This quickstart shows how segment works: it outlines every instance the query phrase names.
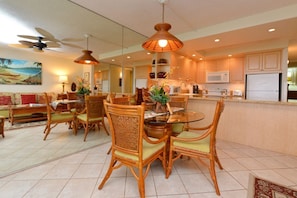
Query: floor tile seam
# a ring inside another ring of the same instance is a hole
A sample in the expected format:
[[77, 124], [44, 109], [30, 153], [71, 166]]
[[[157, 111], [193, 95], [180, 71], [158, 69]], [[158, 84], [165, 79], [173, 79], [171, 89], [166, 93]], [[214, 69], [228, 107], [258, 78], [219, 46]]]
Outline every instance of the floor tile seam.
[[[293, 183], [295, 185], [297, 185], [297, 182], [294, 181], [287, 177], [282, 175], [275, 171], [275, 170], [279, 170], [279, 169], [283, 170], [288, 169], [292, 169], [290, 168], [273, 168], [275, 169], [270, 169], [272, 170], [277, 174], [286, 179]], [[297, 169], [295, 169], [295, 170], [297, 174]]]
[[[230, 173], [234, 171], [226, 171], [226, 173], [234, 179], [244, 190], [246, 190], [248, 189], [244, 187], [246, 186], [243, 186], [239, 180], [237, 180], [237, 178], [232, 175], [232, 174]], [[243, 189], [239, 189], [237, 190], [241, 190]], [[250, 174], [250, 171], [246, 171], [249, 172]]]

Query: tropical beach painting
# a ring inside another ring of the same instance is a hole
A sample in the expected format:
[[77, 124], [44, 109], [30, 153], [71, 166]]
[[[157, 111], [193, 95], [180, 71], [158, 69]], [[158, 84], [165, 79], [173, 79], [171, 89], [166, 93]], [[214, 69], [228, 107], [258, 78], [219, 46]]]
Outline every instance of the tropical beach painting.
[[34, 62], [25, 60], [10, 59], [4, 58], [0, 58], [0, 84], [7, 84], [28, 85], [41, 85], [42, 81], [42, 63], [38, 62]]

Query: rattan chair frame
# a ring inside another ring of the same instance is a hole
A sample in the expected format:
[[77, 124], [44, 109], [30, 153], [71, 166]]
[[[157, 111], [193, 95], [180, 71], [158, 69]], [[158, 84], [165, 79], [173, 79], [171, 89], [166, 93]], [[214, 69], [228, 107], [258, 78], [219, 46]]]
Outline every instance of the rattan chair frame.
[[[221, 115], [224, 109], [224, 100], [218, 100], [216, 106], [215, 111], [212, 123], [209, 125], [201, 128], [193, 127], [188, 126], [186, 129], [187, 131], [183, 131], [178, 137], [171, 136], [170, 139], [169, 153], [168, 166], [166, 176], [167, 179], [171, 172], [174, 161], [178, 159], [182, 156], [186, 156], [194, 158], [207, 158], [209, 161], [208, 167], [217, 195], [220, 195], [220, 191], [218, 185], [216, 176], [215, 163], [217, 163], [220, 169], [223, 169], [218, 157], [216, 147], [216, 136], [217, 128], [219, 121]], [[209, 143], [209, 152], [205, 152], [174, 145], [175, 141], [181, 142], [195, 144], [195, 141], [200, 141], [206, 138], [210, 138]], [[188, 131], [197, 131], [202, 131], [201, 135], [197, 137], [193, 138], [179, 138], [183, 133], [188, 133]]]
[[[106, 96], [100, 96], [98, 95], [94, 96], [86, 95], [85, 98], [85, 109], [81, 112], [77, 114], [76, 125], [76, 130], [80, 124], [83, 126], [84, 130], [84, 140], [85, 142], [90, 128], [94, 128], [97, 124], [97, 126], [100, 131], [100, 126], [102, 125], [107, 135], [109, 135], [109, 133], [105, 125], [104, 120], [105, 111], [104, 109], [103, 102], [106, 98]], [[84, 119], [85, 117], [86, 115], [86, 119]]]
[[[138, 186], [140, 197], [145, 197], [145, 179], [148, 174], [152, 162], [160, 158], [165, 174], [166, 172], [166, 144], [168, 137], [167, 135], [159, 139], [147, 137], [144, 131], [144, 113], [145, 109], [144, 105], [128, 105], [112, 104], [104, 101], [104, 105], [107, 116], [109, 122], [112, 140], [111, 155], [111, 159], [109, 167], [107, 173], [98, 187], [99, 190], [103, 188], [104, 185], [110, 176], [113, 170], [118, 168], [123, 165], [128, 167], [135, 178], [138, 182]], [[143, 148], [143, 140], [150, 144], [163, 144], [163, 146], [159, 148], [153, 153], [151, 155], [144, 159]], [[134, 160], [130, 158], [122, 156], [125, 155], [134, 156]]]
[[[47, 112], [47, 121], [46, 126], [44, 130], [45, 135], [43, 140], [47, 140], [46, 139], [50, 132], [52, 128], [54, 128], [57, 124], [62, 123], [68, 123], [72, 126], [73, 132], [76, 136], [76, 128], [75, 121], [76, 123], [76, 118], [75, 114], [71, 112], [67, 112], [55, 111], [51, 105], [47, 93], [44, 93], [46, 102]], [[59, 117], [59, 119], [53, 119], [54, 115], [55, 116], [58, 115]]]

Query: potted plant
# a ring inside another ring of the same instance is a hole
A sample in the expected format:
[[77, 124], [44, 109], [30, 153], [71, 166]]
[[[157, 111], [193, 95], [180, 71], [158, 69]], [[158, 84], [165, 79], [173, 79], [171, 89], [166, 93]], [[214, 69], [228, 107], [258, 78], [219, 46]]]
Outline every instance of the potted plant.
[[151, 100], [155, 102], [156, 103], [155, 112], [159, 113], [162, 112], [166, 112], [166, 104], [167, 104], [169, 100], [169, 96], [170, 88], [168, 85], [153, 85], [150, 89], [150, 96]]

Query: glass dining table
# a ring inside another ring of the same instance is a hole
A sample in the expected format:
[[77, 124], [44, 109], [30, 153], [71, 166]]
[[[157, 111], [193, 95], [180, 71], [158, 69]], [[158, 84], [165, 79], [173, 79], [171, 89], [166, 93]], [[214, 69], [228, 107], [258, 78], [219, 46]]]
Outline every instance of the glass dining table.
[[174, 109], [172, 114], [168, 113], [158, 114], [154, 115], [154, 113], [148, 112], [145, 113], [145, 130], [148, 136], [152, 137], [159, 138], [165, 135], [171, 136], [172, 135], [176, 135], [172, 133], [172, 124], [190, 124], [188, 123], [199, 121], [204, 119], [205, 117], [204, 113], [200, 112], [190, 111], [185, 111], [181, 108], [179, 109]]

